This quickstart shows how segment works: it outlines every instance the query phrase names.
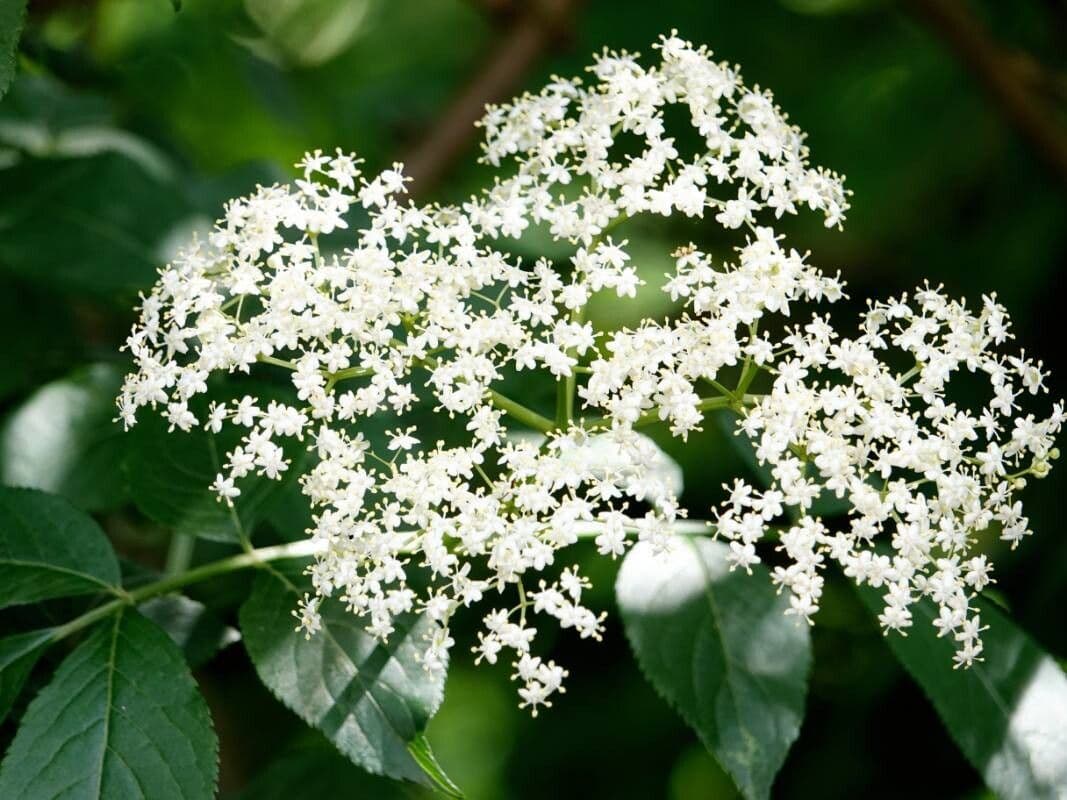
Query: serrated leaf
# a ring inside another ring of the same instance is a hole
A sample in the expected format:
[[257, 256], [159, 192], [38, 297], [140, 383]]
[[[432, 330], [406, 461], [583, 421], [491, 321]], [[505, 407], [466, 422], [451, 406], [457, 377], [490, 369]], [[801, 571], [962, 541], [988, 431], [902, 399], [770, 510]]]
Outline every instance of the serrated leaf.
[[52, 636], [52, 630], [44, 629], [13, 635], [0, 639], [0, 723], [8, 715], [26, 680]]
[[[931, 701], [956, 744], [982, 776], [986, 784], [1004, 800], [1035, 800], [1067, 797], [1067, 678], [1060, 666], [992, 603], [980, 599], [981, 622], [989, 628], [983, 632], [983, 660], [966, 669], [953, 669], [954, 640], [937, 636], [931, 622], [937, 617], [931, 602], [925, 599], [913, 607], [914, 623], [906, 636], [891, 634], [886, 637], [892, 651]], [[859, 589], [863, 601], [876, 614], [884, 607], [879, 592], [868, 587]]]
[[217, 741], [207, 708], [176, 645], [162, 631], [131, 609], [100, 623], [90, 636], [63, 661], [50, 684], [32, 701], [0, 769], [0, 798], [78, 797], [165, 800], [208, 800], [214, 797], [217, 768]]
[[181, 649], [190, 668], [195, 669], [210, 661], [221, 649], [240, 640], [240, 633], [233, 627], [225, 624], [216, 614], [199, 602], [178, 594], [155, 598], [138, 607], [141, 613], [161, 628]]
[[0, 99], [5, 95], [15, 75], [18, 46], [26, 14], [27, 0], [0, 0]]
[[422, 616], [400, 620], [387, 645], [381, 644], [363, 630], [357, 618], [333, 602], [322, 606], [323, 629], [308, 640], [294, 629], [293, 610], [300, 594], [296, 586], [281, 574], [273, 571], [257, 575], [252, 594], [240, 609], [240, 625], [247, 650], [263, 683], [287, 706], [323, 734], [352, 762], [374, 774], [426, 784], [431, 783], [407, 748], [421, 734], [443, 699], [445, 673], [426, 673], [418, 659], [425, 647], [423, 636], [433, 624]]
[[[130, 496], [139, 509], [150, 518], [171, 528], [175, 534], [232, 543], [240, 541], [242, 535], [250, 537], [269, 500], [283, 491], [295, 478], [304, 450], [293, 440], [283, 441], [287, 455], [293, 464], [280, 481], [252, 475], [240, 482], [241, 494], [231, 507], [219, 501], [211, 486], [231, 450], [238, 444], [243, 430], [228, 425], [217, 435], [199, 428], [188, 432], [168, 431], [168, 423], [157, 414], [144, 412], [129, 434], [123, 467]], [[270, 386], [248, 387], [248, 393], [261, 398], [269, 397]], [[228, 387], [240, 397], [244, 392], [237, 387]], [[232, 395], [219, 393], [216, 399], [225, 399]]]
[[75, 371], [66, 377], [43, 386], [26, 400], [6, 421], [0, 431], [0, 475], [5, 484], [40, 489], [62, 495], [80, 508], [91, 511], [113, 508], [121, 504], [124, 497], [125, 482], [116, 466], [120, 462], [124, 440], [121, 426], [115, 422], [115, 399], [122, 382], [122, 372], [114, 365], [96, 364]]
[[109, 542], [95, 521], [62, 498], [35, 490], [0, 487], [0, 608], [52, 598], [114, 590], [120, 582], [119, 565]]
[[624, 559], [615, 588], [628, 639], [646, 676], [687, 722], [731, 776], [747, 798], [768, 798], [775, 776], [797, 736], [803, 716], [811, 649], [807, 626], [784, 614], [789, 602], [775, 592], [765, 568], [755, 566], [753, 575], [728, 570], [723, 543], [700, 539], [676, 542], [671, 552], [658, 554], [645, 544], [636, 545]]

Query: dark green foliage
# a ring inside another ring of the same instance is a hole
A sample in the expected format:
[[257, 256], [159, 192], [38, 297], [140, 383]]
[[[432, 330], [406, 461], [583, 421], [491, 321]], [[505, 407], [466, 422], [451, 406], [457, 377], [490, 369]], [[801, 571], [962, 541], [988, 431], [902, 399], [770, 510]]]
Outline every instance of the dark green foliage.
[[[938, 637], [931, 623], [937, 617], [932, 604], [925, 600], [916, 607], [914, 623], [905, 636], [889, 633], [890, 648], [931, 701], [952, 738], [997, 796], [1008, 800], [1051, 799], [1067, 796], [1067, 761], [1064, 756], [1067, 709], [1067, 677], [1059, 665], [991, 603], [981, 602], [981, 621], [989, 628], [983, 632], [984, 659], [965, 669], [952, 669], [955, 644], [951, 637]], [[873, 614], [883, 607], [878, 592], [866, 587], [859, 592]]]
[[140, 798], [144, 800], [210, 800], [215, 794], [218, 744], [206, 706], [178, 649], [162, 631], [132, 610], [104, 621], [61, 665], [50, 684], [31, 703], [0, 769], [0, 797]]
[[119, 565], [107, 538], [94, 521], [61, 498], [34, 490], [0, 487], [0, 608], [11, 605], [36, 602], [45, 599], [106, 591], [116, 588], [119, 582]]

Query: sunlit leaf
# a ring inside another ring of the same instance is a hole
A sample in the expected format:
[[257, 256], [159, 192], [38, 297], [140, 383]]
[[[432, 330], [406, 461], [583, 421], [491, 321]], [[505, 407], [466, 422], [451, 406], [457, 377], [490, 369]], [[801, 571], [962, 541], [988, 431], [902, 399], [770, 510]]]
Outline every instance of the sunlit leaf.
[[276, 53], [278, 60], [291, 62], [301, 66], [310, 66], [325, 63], [339, 54], [357, 38], [363, 29], [364, 21], [375, 0], [245, 0], [245, 7], [249, 16], [266, 36], [261, 42], [247, 41], [261, 56]]
[[177, 594], [155, 598], [141, 605], [139, 611], [163, 630], [181, 649], [190, 668], [195, 669], [210, 661], [220, 650], [240, 640], [240, 633], [233, 627], [225, 624], [215, 613], [196, 600]]
[[789, 602], [775, 592], [766, 569], [756, 566], [753, 575], [728, 571], [724, 544], [703, 539], [676, 542], [671, 552], [656, 554], [647, 544], [636, 545], [624, 559], [615, 588], [628, 639], [647, 678], [696, 732], [704, 744], [726, 769], [747, 798], [765, 798], [799, 730], [803, 715], [811, 650], [807, 626], [784, 614]]
[[[931, 602], [924, 600], [915, 606], [915, 621], [907, 636], [888, 634], [889, 647], [929, 698], [958, 747], [981, 774], [989, 787], [1005, 800], [1067, 798], [1067, 677], [1061, 667], [993, 604], [981, 601], [981, 622], [989, 628], [982, 633], [984, 660], [966, 669], [953, 669], [954, 641], [949, 637], [938, 637], [931, 623], [937, 617]], [[872, 612], [880, 612], [884, 604], [878, 592], [867, 587], [859, 592]]]
[[[241, 609], [240, 622], [244, 641], [261, 680], [285, 704], [309, 724], [321, 731], [349, 760], [372, 773], [442, 787], [438, 776], [426, 773], [420, 765], [426, 758], [419, 737], [443, 699], [445, 673], [427, 673], [419, 659], [426, 645], [423, 637], [433, 624], [420, 616], [401, 621], [385, 645], [364, 632], [357, 618], [334, 602], [323, 606], [323, 629], [309, 639], [295, 629], [293, 613], [301, 592], [282, 573], [266, 571], [257, 576], [253, 592]], [[408, 749], [415, 743], [419, 759]]]

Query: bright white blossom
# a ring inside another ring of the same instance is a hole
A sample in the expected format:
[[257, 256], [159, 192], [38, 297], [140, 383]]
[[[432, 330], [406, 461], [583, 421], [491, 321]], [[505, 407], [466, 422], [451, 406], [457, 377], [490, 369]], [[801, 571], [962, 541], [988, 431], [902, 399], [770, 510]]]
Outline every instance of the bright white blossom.
[[[988, 561], [974, 550], [978, 535], [991, 526], [1014, 545], [1029, 531], [1015, 494], [1027, 476], [1047, 473], [1064, 409], [1043, 420], [1019, 412], [1019, 394], [1044, 391], [1041, 364], [995, 352], [1008, 336], [1007, 314], [990, 297], [976, 313], [933, 290], [869, 308], [856, 339], [841, 338], [826, 318], [797, 316], [799, 305], [840, 299], [843, 283], [810, 263], [769, 226], [775, 218], [809, 208], [839, 227], [849, 206], [840, 176], [810, 165], [804, 138], [764, 91], [745, 88], [737, 71], [673, 35], [657, 44], [658, 63], [646, 68], [631, 54], [606, 52], [595, 61], [589, 82], [556, 79], [543, 91], [486, 112], [484, 159], [507, 175], [461, 206], [417, 206], [406, 200], [401, 165], [368, 178], [352, 155], [311, 153], [294, 184], [263, 187], [231, 203], [206, 242], [195, 241], [161, 275], [127, 344], [136, 364], [118, 401], [127, 426], [149, 405], [179, 430], [242, 431], [212, 486], [222, 502], [233, 503], [253, 476], [277, 480], [296, 468], [314, 515], [313, 591], [294, 613], [308, 636], [319, 630], [322, 599], [335, 597], [384, 641], [404, 616], [418, 611], [435, 622], [422, 658], [427, 669], [442, 669], [454, 644], [449, 622], [460, 609], [487, 602], [475, 658], [512, 663], [522, 704], [535, 712], [561, 690], [567, 670], [534, 654], [538, 622], [552, 621], [584, 638], [600, 638], [604, 614], [582, 604], [588, 581], [573, 568], [560, 569], [560, 551], [587, 537], [604, 556], [621, 557], [636, 540], [667, 550], [680, 526], [679, 480], [638, 427], [660, 421], [683, 438], [716, 409], [733, 408], [775, 482], [763, 491], [739, 481], [718, 513], [717, 534], [730, 542], [733, 565], [750, 568], [772, 529], [789, 563], [773, 572], [801, 617], [816, 612], [826, 564], [885, 591], [884, 628], [905, 629], [915, 600], [930, 596], [940, 607], [939, 633], [955, 636], [964, 665], [981, 653], [980, 622], [969, 601], [992, 580]], [[687, 217], [738, 231], [736, 256], [724, 263], [690, 245], [679, 249], [662, 289], [683, 306], [682, 314], [606, 335], [584, 321], [583, 308], [598, 291], [631, 299], [642, 281], [614, 227], [639, 214]], [[200, 403], [215, 375], [253, 372], [285, 375], [291, 398], [247, 396], [225, 402]], [[540, 372], [569, 398], [557, 423], [504, 395], [507, 379], [528, 370]], [[534, 227], [574, 246], [570, 260], [526, 263], [508, 254], [508, 242]], [[952, 376], [964, 371], [988, 377], [991, 399], [985, 409], [959, 409], [947, 396]], [[852, 508], [844, 525], [813, 515], [813, 501], [828, 493], [847, 499]], [[443, 440], [411, 423], [419, 407], [450, 417], [455, 436]], [[669, 131], [664, 112], [679, 106], [693, 130]], [[339, 251], [329, 235], [357, 226], [352, 245]], [[766, 396], [750, 393], [760, 372], [774, 379]], [[381, 416], [389, 419], [384, 438], [368, 432]], [[676, 142], [696, 137], [696, 152], [683, 154]]]

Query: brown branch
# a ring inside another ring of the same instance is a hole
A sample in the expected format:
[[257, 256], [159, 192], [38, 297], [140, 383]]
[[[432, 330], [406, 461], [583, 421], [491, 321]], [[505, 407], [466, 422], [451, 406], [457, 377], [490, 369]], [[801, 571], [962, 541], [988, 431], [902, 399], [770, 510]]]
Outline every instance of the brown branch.
[[[409, 189], [412, 194], [423, 194], [435, 184], [455, 161], [465, 153], [479, 134], [474, 124], [484, 113], [486, 104], [503, 100], [514, 92], [528, 72], [555, 41], [576, 5], [578, 0], [532, 0], [523, 4], [524, 10], [514, 16], [506, 32], [475, 75], [404, 158], [405, 173], [412, 178]], [[507, 3], [498, 3], [502, 10], [507, 11]]]
[[1003, 48], [991, 36], [979, 20], [974, 17], [964, 0], [905, 0], [907, 4], [938, 34], [959, 60], [963, 62], [980, 81], [985, 91], [998, 106], [1009, 123], [1026, 139], [1063, 182], [1067, 184], [1067, 129], [1057, 122], [1053, 111], [1033, 89], [1035, 81], [1021, 68], [1019, 58]]

